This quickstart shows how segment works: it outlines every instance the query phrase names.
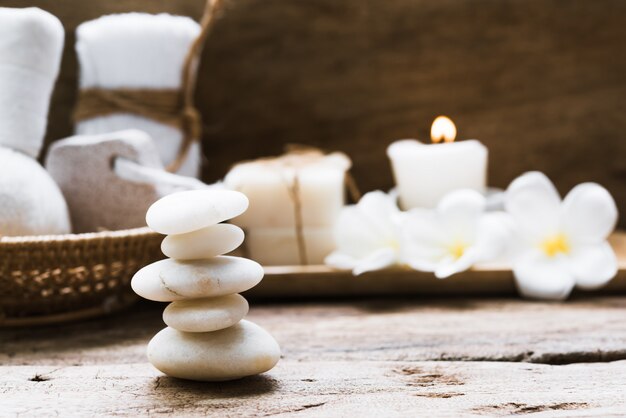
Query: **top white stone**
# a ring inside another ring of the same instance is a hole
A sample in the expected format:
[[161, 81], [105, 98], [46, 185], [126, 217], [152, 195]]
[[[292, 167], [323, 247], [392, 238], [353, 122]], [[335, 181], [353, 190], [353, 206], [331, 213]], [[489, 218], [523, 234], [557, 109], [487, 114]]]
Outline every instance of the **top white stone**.
[[248, 207], [248, 199], [243, 193], [227, 190], [194, 190], [175, 193], [164, 197], [150, 206], [145, 217], [148, 226], [155, 231], [162, 234], [184, 234], [210, 226], [235, 217], [243, 213]]

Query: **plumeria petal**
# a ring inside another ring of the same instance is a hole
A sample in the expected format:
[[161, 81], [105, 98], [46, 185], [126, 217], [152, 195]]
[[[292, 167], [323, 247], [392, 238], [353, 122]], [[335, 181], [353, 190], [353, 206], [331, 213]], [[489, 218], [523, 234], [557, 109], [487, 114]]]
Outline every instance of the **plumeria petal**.
[[564, 199], [562, 210], [562, 228], [571, 240], [581, 243], [596, 243], [604, 241], [614, 229], [617, 222], [618, 212], [615, 202], [610, 193], [603, 187], [595, 183], [585, 183], [575, 186]]
[[466, 242], [473, 242], [476, 238], [478, 222], [484, 211], [486, 206], [486, 201], [483, 195], [474, 190], [468, 189], [461, 189], [444, 196], [437, 207], [437, 212], [440, 222], [448, 236], [452, 236], [456, 239]]
[[435, 272], [438, 266], [438, 262], [431, 260], [433, 259], [427, 258], [408, 257], [404, 259], [403, 258], [403, 262], [411, 268], [417, 271], [424, 272], [431, 272], [429, 273]]
[[326, 265], [335, 268], [342, 270], [351, 270], [355, 267], [358, 262], [359, 261], [355, 258], [346, 254], [336, 251], [326, 256], [324, 261]]
[[460, 257], [456, 259], [449, 257], [442, 259], [434, 271], [435, 276], [440, 279], [446, 278], [454, 274], [467, 270], [475, 264], [478, 260], [478, 251], [474, 248], [470, 248]]
[[345, 253], [354, 257], [364, 257], [379, 248], [398, 245], [398, 232], [393, 217], [397, 215], [398, 210], [390, 199], [383, 192], [372, 192], [366, 194], [357, 205], [349, 206], [343, 209], [336, 223], [334, 232], [336, 244], [338, 251]]
[[519, 292], [524, 296], [532, 298], [560, 300], [567, 298], [575, 284], [575, 280], [568, 268], [566, 260], [562, 257], [547, 257], [538, 250], [531, 249], [527, 251], [520, 257], [516, 261], [513, 266], [513, 271]]
[[441, 259], [445, 257], [448, 253], [446, 246], [448, 240], [435, 210], [429, 209], [413, 209], [405, 214], [402, 220], [401, 228], [402, 230], [402, 241], [401, 260], [412, 268], [419, 271], [431, 272], [435, 271]]
[[593, 289], [601, 287], [610, 281], [617, 273], [618, 269], [617, 258], [608, 241], [600, 244], [581, 246], [574, 249], [571, 254], [569, 264], [570, 273], [575, 277], [577, 287], [587, 289]]
[[402, 245], [407, 256], [411, 254], [416, 257], [424, 256], [435, 257], [441, 254], [443, 248], [446, 242], [446, 237], [438, 219], [436, 212], [430, 209], [415, 208], [404, 214], [401, 220]]
[[401, 260], [415, 270], [433, 272], [439, 278], [444, 278], [469, 268], [480, 260], [486, 260], [499, 252], [503, 246], [502, 239], [503, 233], [495, 230], [504, 228], [500, 217], [511, 218], [506, 214], [489, 214], [489, 220], [484, 222], [486, 201], [482, 195], [472, 190], [457, 190], [446, 196], [435, 209], [414, 209], [405, 214], [402, 224], [403, 235]]
[[334, 232], [336, 247], [338, 250], [356, 257], [368, 254], [380, 239], [379, 235], [373, 229], [368, 227], [370, 222], [361, 212], [356, 206], [344, 208], [340, 214], [335, 225]]
[[551, 181], [543, 174], [539, 172], [528, 172], [514, 180], [505, 192], [505, 209], [512, 215], [522, 234], [533, 241], [555, 233], [558, 228], [561, 202], [560, 196]]
[[326, 257], [325, 263], [335, 268], [352, 270], [355, 276], [364, 272], [388, 267], [398, 262], [400, 249], [400, 238], [399, 225], [401, 214], [394, 201], [387, 195], [379, 191], [368, 193], [355, 205], [345, 207], [340, 214], [334, 228], [336, 251]]
[[395, 264], [397, 260], [397, 254], [393, 249], [387, 248], [382, 248], [372, 253], [366, 257], [358, 261], [352, 271], [354, 275], [359, 275], [369, 271], [380, 270], [391, 266]]
[[479, 221], [477, 238], [474, 247], [478, 253], [476, 261], [492, 261], [499, 258], [507, 256], [513, 251], [513, 246], [512, 242], [516, 232], [514, 223], [512, 218], [508, 213], [502, 212], [488, 212], [483, 215]]

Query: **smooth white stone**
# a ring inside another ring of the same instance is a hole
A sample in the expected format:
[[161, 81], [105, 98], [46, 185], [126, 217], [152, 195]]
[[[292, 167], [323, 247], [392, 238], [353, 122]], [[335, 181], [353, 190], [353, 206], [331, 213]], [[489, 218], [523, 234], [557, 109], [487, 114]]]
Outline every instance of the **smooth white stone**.
[[172, 194], [164, 197], [152, 204], [148, 210], [146, 216], [147, 225], [155, 231], [164, 234], [183, 234], [201, 229], [235, 217], [245, 212], [248, 206], [248, 198], [240, 192], [225, 190], [192, 190]]
[[163, 313], [163, 320], [167, 325], [180, 331], [189, 332], [210, 332], [230, 327], [242, 320], [248, 312], [249, 306], [245, 298], [238, 294], [233, 294], [215, 298], [193, 299], [176, 301], [167, 306]]
[[220, 256], [207, 260], [181, 261], [170, 259], [158, 261], [147, 266], [138, 271], [132, 278], [131, 285], [134, 291], [141, 297], [155, 301], [168, 302], [186, 299], [214, 297], [243, 292], [257, 285], [263, 277], [264, 273], [263, 268], [258, 263], [245, 258], [226, 256]]
[[186, 379], [204, 381], [222, 381], [236, 379], [265, 372], [273, 368], [280, 358], [280, 347], [273, 337], [266, 331], [257, 325], [247, 320], [243, 320], [230, 328], [208, 333], [185, 333], [169, 327], [162, 330], [150, 341], [147, 352], [149, 361], [158, 369], [169, 376]]
[[244, 233], [242, 229], [234, 225], [228, 224], [217, 224], [192, 232], [184, 234], [172, 235], [166, 236], [162, 242], [161, 247], [162, 252], [168, 257], [180, 260], [184, 260], [205, 259], [228, 253], [240, 246], [244, 239]]

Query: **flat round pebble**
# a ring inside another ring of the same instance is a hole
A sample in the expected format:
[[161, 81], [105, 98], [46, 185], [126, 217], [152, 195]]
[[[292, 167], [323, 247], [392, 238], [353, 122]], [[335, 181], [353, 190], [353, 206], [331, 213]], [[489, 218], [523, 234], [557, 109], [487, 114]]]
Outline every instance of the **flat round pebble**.
[[146, 221], [148, 226], [155, 231], [162, 234], [183, 234], [201, 229], [235, 217], [245, 212], [249, 203], [247, 197], [239, 192], [227, 190], [190, 190], [171, 194], [160, 199], [150, 206], [146, 215]]
[[257, 285], [263, 277], [264, 273], [263, 268], [257, 263], [246, 258], [227, 256], [220, 256], [205, 260], [184, 261], [169, 259], [161, 260], [144, 267], [133, 276], [131, 283], [132, 288], [139, 296], [154, 301], [169, 302], [185, 299], [214, 297], [243, 292]]
[[242, 229], [237, 226], [229, 224], [217, 224], [195, 231], [184, 234], [170, 235], [166, 236], [162, 242], [161, 247], [162, 252], [168, 257], [181, 260], [205, 259], [228, 253], [240, 246], [244, 239], [244, 233]]
[[231, 327], [243, 319], [248, 312], [249, 306], [245, 298], [238, 294], [233, 294], [215, 298], [193, 299], [184, 300], [173, 302], [167, 306], [163, 313], [163, 320], [169, 326], [180, 331], [191, 332], [210, 332]]
[[158, 369], [169, 376], [186, 379], [202, 381], [219, 381], [232, 380], [265, 372], [273, 368], [280, 358], [280, 347], [273, 337], [266, 331], [257, 325], [247, 320], [243, 320], [230, 328], [208, 333], [185, 333], [170, 327], [163, 329], [149, 343], [147, 352], [149, 361]]

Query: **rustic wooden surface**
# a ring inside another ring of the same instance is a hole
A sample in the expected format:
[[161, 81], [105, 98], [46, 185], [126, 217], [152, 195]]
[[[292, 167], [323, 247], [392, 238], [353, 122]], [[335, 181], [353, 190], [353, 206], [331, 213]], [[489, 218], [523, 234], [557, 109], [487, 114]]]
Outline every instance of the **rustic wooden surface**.
[[282, 345], [284, 355], [276, 368], [268, 373], [234, 382], [215, 384], [187, 382], [162, 376], [145, 361], [145, 346], [150, 337], [163, 326], [160, 317], [161, 304], [142, 303], [129, 312], [104, 319], [53, 327], [0, 331], [0, 416], [82, 416], [105, 415], [139, 416], [173, 414], [188, 416], [421, 416], [499, 416], [534, 413], [538, 416], [623, 416], [626, 410], [626, 298], [578, 298], [566, 303], [529, 302], [513, 299], [430, 300], [422, 299], [378, 299], [374, 300], [253, 305], [249, 318], [268, 329]]

